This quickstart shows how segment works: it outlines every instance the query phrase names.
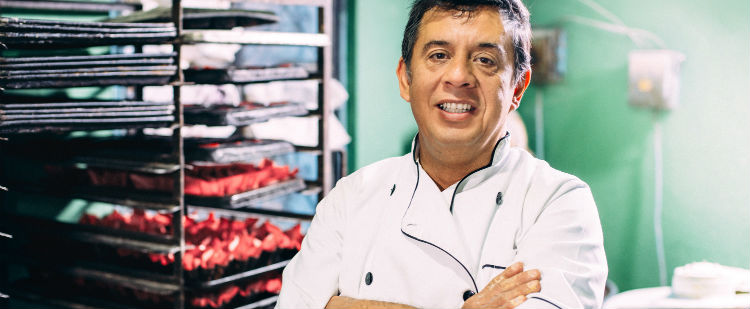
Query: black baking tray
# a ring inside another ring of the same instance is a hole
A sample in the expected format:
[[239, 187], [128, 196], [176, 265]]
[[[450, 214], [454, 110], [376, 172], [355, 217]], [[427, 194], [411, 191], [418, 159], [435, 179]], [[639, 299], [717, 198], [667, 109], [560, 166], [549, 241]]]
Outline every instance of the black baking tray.
[[118, 54], [96, 55], [68, 56], [28, 57], [0, 58], [0, 72], [16, 70], [43, 69], [55, 69], [76, 67], [76, 68], [99, 67], [145, 66], [150, 65], [169, 65], [173, 64], [176, 53], [164, 53], [160, 54], [148, 53], [138, 53], [136, 54]]
[[119, 45], [167, 44], [175, 38], [176, 32], [171, 31], [167, 32], [151, 33], [116, 34], [96, 33], [45, 33], [23, 32], [7, 32], [3, 30], [0, 34], [0, 43], [9, 48], [55, 48], [89, 46]]
[[267, 298], [262, 299], [247, 305], [235, 308], [236, 309], [270, 309], [274, 308], [277, 301], [279, 297], [278, 295], [274, 295]]
[[2, 17], [0, 21], [0, 42], [9, 48], [36, 48], [45, 47], [50, 48], [80, 46], [89, 46], [127, 44], [153, 44], [168, 43], [176, 37], [176, 30], [172, 23], [128, 23], [60, 21], [14, 18], [8, 18]]
[[168, 82], [174, 77], [177, 67], [174, 63], [175, 52], [164, 54], [127, 54], [82, 56], [30, 57], [0, 58], [0, 87], [8, 89], [43, 88], [89, 86], [126, 85], [140, 85], [163, 84]]
[[38, 111], [30, 110], [26, 111], [26, 113], [11, 113], [9, 114], [0, 112], [0, 125], [7, 123], [21, 123], [27, 121], [57, 120], [78, 119], [85, 119], [92, 118], [107, 119], [107, 117], [117, 117], [121, 118], [130, 117], [152, 117], [169, 115], [173, 114], [171, 110], [166, 108], [162, 108], [155, 110], [139, 110], [123, 111], [109, 110], [87, 111], [89, 110], [57, 113], [39, 113]]
[[[133, 307], [117, 303], [94, 299], [87, 297], [76, 297], [62, 290], [57, 283], [48, 280], [25, 278], [14, 281], [10, 288], [10, 293], [13, 297], [12, 304], [22, 307], [27, 303], [31, 304], [28, 308], [65, 308], [88, 309], [108, 308], [117, 309], [128, 309]], [[21, 305], [18, 305], [20, 301]]]
[[84, 12], [102, 12], [107, 13], [111, 11], [132, 11], [139, 10], [143, 7], [139, 2], [125, 1], [96, 2], [86, 1], [67, 1], [45, 0], [0, 0], [0, 8], [16, 9], [40, 11], [52, 11], [57, 12], [61, 11]]
[[[190, 8], [183, 8], [183, 29], [231, 29], [235, 27], [248, 27], [278, 22], [279, 19], [273, 12], [230, 9], [212, 9]], [[171, 8], [165, 7], [161, 7], [147, 11], [143, 11], [107, 20], [111, 22], [168, 22], [172, 21], [171, 12]]]
[[266, 158], [290, 153], [295, 151], [294, 146], [289, 142], [277, 140], [238, 140], [232, 141], [204, 139], [185, 139], [185, 156], [188, 161], [197, 161], [223, 163], [240, 162], [248, 162], [263, 158]]
[[310, 73], [304, 68], [296, 66], [288, 67], [249, 68], [239, 68], [235, 67], [216, 69], [192, 68], [184, 70], [185, 81], [200, 84], [216, 84], [239, 83], [251, 83], [272, 81], [279, 80], [286, 80], [305, 79], [310, 77]]
[[305, 188], [304, 180], [298, 178], [293, 179], [270, 185], [253, 190], [223, 197], [210, 197], [189, 195], [185, 194], [185, 203], [194, 206], [203, 206], [221, 208], [228, 208], [233, 209], [251, 206], [255, 203], [271, 199], [288, 194], [296, 192]]
[[173, 114], [168, 116], [140, 117], [100, 118], [80, 118], [58, 119], [40, 119], [32, 120], [12, 121], [0, 123], [0, 134], [22, 134], [31, 133], [54, 132], [86, 131], [95, 130], [117, 129], [138, 128], [149, 128], [168, 127], [173, 123], [174, 119]]
[[246, 271], [225, 276], [217, 279], [206, 281], [192, 281], [188, 282], [188, 285], [194, 288], [210, 288], [225, 285], [239, 280], [251, 278], [276, 270], [282, 269], [291, 261], [288, 259], [280, 261], [264, 266], [251, 269]]
[[254, 123], [267, 121], [272, 118], [291, 116], [300, 116], [309, 114], [303, 103], [289, 102], [282, 103], [274, 103], [270, 105], [266, 105], [257, 103], [244, 103], [238, 106], [226, 105], [220, 105], [202, 106], [198, 105], [188, 106], [184, 107], [185, 123], [190, 124], [203, 124], [213, 126], [245, 126]]
[[0, 71], [0, 80], [21, 80], [34, 79], [55, 78], [59, 75], [86, 74], [97, 74], [111, 72], [147, 72], [170, 71], [174, 72], [177, 66], [169, 65], [151, 65], [149, 66], [111, 66], [89, 67], [54, 68], [47, 68], [43, 69], [33, 68], [6, 70]]
[[72, 87], [97, 86], [124, 85], [122, 86], [139, 85], [162, 85], [170, 82], [173, 78], [175, 74], [175, 70], [165, 69], [167, 70], [127, 71], [116, 71], [73, 73], [41, 74], [37, 74], [17, 75], [9, 78], [0, 76], [0, 87], [10, 89], [49, 88]]
[[[173, 106], [173, 102], [154, 102], [132, 101], [91, 101], [69, 102], [28, 103], [30, 101], [20, 101], [14, 102], [12, 99], [0, 101], [0, 110], [6, 113], [10, 113], [17, 110], [21, 111], [30, 110], [42, 112], [53, 111], [68, 109], [84, 109], [88, 110], [93, 109], [128, 108], [142, 108], [146, 109], [165, 108], [169, 108], [169, 106]], [[39, 98], [39, 101], [44, 101], [44, 98]], [[5, 96], [0, 98], [6, 99]], [[35, 99], [27, 98], [31, 100]]]
[[63, 107], [52, 104], [0, 104], [0, 124], [6, 121], [17, 120], [54, 119], [106, 117], [158, 116], [173, 114], [174, 106], [164, 104], [125, 106], [116, 106], [112, 107], [104, 106], [94, 106], [83, 107], [79, 105], [70, 107]]
[[170, 53], [144, 53], [122, 54], [87, 55], [61, 56], [28, 57], [0, 58], [0, 63], [6, 64], [29, 63], [52, 62], [88, 61], [97, 60], [108, 60], [131, 59], [147, 59], [168, 58], [176, 56], [176, 52], [172, 52]]
[[65, 21], [55, 20], [33, 19], [6, 17], [0, 17], [0, 29], [4, 29], [7, 27], [12, 27], [16, 25], [24, 25], [28, 26], [35, 25], [41, 25], [63, 27], [99, 28], [106, 29], [129, 28], [141, 28], [158, 29], [175, 30], [174, 26], [171, 22], [151, 23], [139, 23], [117, 22], [102, 22], [80, 21]]
[[0, 20], [0, 29], [11, 32], [17, 32], [22, 33], [26, 32], [33, 33], [74, 33], [125, 34], [148, 33], [163, 33], [173, 31], [169, 26], [161, 27], [141, 27], [137, 24], [133, 24], [134, 27], [123, 28], [117, 27], [109, 27], [97, 25], [85, 26], [87, 25], [56, 25], [32, 23], [4, 23]]

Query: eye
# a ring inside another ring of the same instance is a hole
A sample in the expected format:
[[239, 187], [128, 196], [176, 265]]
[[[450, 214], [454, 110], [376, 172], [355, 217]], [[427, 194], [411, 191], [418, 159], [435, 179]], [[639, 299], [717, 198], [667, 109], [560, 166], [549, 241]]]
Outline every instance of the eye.
[[478, 57], [477, 60], [478, 61], [483, 65], [489, 66], [493, 66], [495, 65], [495, 61], [493, 59], [486, 57]]
[[436, 52], [432, 54], [431, 54], [429, 58], [436, 60], [444, 60], [448, 58], [448, 56], [446, 53], [442, 52]]

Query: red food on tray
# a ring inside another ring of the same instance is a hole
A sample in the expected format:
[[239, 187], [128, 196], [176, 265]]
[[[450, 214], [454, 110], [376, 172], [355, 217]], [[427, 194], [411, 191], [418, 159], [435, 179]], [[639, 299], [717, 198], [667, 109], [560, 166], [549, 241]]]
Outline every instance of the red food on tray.
[[[300, 223], [285, 232], [268, 221], [258, 226], [258, 218], [249, 218], [241, 220], [218, 218], [211, 212], [205, 220], [198, 221], [187, 215], [184, 220], [186, 245], [191, 249], [185, 250], [185, 255], [182, 261], [185, 272], [201, 271], [209, 274], [202, 273], [194, 275], [202, 279], [211, 280], [226, 274], [231, 263], [236, 262], [235, 270], [239, 272], [249, 270], [258, 264], [267, 265], [277, 260], [289, 258], [300, 249], [303, 236]], [[170, 233], [171, 215], [165, 214], [157, 214], [151, 215], [140, 209], [134, 209], [132, 214], [122, 214], [116, 211], [100, 219], [94, 215], [84, 214], [78, 223], [146, 233], [166, 235]], [[146, 257], [151, 263], [167, 266], [175, 262], [175, 254], [149, 253], [145, 254], [134, 250], [119, 248], [116, 253], [121, 257]]]
[[192, 170], [186, 170], [185, 183], [185, 194], [200, 196], [226, 196], [253, 190], [290, 179], [296, 176], [298, 169], [290, 171], [289, 166], [279, 166], [269, 159], [265, 159], [257, 166], [252, 164], [238, 163], [215, 165], [195, 165]]
[[249, 299], [254, 298], [252, 296], [278, 294], [281, 288], [281, 274], [274, 274], [269, 276], [265, 276], [255, 281], [246, 284], [234, 285], [226, 287], [216, 292], [195, 296], [190, 299], [190, 304], [195, 307], [206, 308], [206, 307], [215, 308], [219, 308], [231, 302], [239, 297]]
[[108, 227], [114, 229], [119, 229], [145, 233], [165, 235], [169, 233], [171, 224], [171, 215], [157, 213], [152, 215], [147, 213], [142, 209], [134, 209], [132, 214], [124, 215], [115, 210], [108, 215], [100, 219], [96, 216], [89, 214], [85, 214], [79, 219], [79, 223], [84, 224]]
[[[197, 165], [185, 170], [185, 194], [189, 195], [211, 197], [223, 197], [253, 190], [294, 178], [298, 174], [298, 169], [290, 170], [289, 166], [276, 165], [272, 160], [265, 158], [258, 165], [243, 163]], [[91, 168], [86, 171], [90, 184], [96, 186], [129, 188], [148, 191], [171, 192], [174, 188], [174, 177], [170, 175], [157, 175], [107, 169]]]

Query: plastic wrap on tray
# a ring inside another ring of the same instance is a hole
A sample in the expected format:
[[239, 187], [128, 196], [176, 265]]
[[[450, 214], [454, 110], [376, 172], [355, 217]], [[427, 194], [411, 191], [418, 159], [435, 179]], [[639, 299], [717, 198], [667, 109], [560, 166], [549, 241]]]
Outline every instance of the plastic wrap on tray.
[[[300, 223], [285, 231], [268, 221], [259, 224], [259, 218], [251, 217], [243, 219], [217, 218], [212, 211], [205, 219], [199, 221], [193, 216], [187, 216], [184, 221], [185, 227], [186, 251], [182, 261], [186, 280], [190, 282], [203, 282], [217, 279], [290, 259], [300, 248], [303, 236]], [[154, 215], [145, 214], [143, 210], [135, 209], [132, 214], [125, 214], [115, 211], [101, 218], [88, 214], [81, 217], [78, 223], [125, 230], [164, 235], [170, 233], [171, 215], [158, 214]], [[151, 253], [117, 247], [116, 252], [119, 259], [133, 262], [140, 261], [142, 268], [168, 273], [175, 260], [174, 253]]]
[[267, 105], [258, 103], [248, 102], [244, 102], [238, 106], [230, 105], [213, 105], [209, 106], [195, 105], [190, 105], [185, 107], [185, 122], [189, 124], [200, 124], [218, 126], [245, 126], [254, 123], [266, 121], [272, 118], [291, 116], [299, 116], [306, 115], [308, 112], [304, 105], [300, 103], [286, 102], [278, 102]]
[[285, 141], [273, 140], [250, 139], [246, 140], [196, 140], [192, 141], [188, 139], [185, 141], [186, 155], [186, 159], [190, 161], [197, 161], [221, 163], [241, 162], [242, 161], [247, 162], [255, 160], [294, 152], [294, 146], [290, 143]]
[[192, 82], [202, 84], [248, 83], [295, 79], [307, 79], [310, 75], [306, 68], [290, 65], [275, 67], [254, 67], [240, 68], [236, 67], [224, 68], [191, 68], [184, 70], [185, 78], [186, 82]]

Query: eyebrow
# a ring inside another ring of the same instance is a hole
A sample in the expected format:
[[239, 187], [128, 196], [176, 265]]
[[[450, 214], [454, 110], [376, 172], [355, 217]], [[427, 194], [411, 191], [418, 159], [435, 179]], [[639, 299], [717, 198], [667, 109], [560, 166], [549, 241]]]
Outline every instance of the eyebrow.
[[436, 46], [446, 46], [451, 45], [446, 41], [437, 40], [433, 40], [428, 42], [424, 45], [422, 52], [423, 53], [427, 52], [430, 48], [432, 48]]
[[[436, 46], [446, 46], [450, 45], [450, 43], [446, 41], [438, 40], [433, 40], [426, 43], [423, 48], [423, 53], [427, 52], [430, 48], [432, 48]], [[502, 50], [499, 44], [489, 42], [483, 42], [478, 44], [478, 47], [484, 49], [493, 49], [502, 51]]]
[[500, 49], [500, 47], [498, 44], [494, 43], [486, 42], [485, 42], [478, 44], [479, 49], [480, 48], [483, 48]]

